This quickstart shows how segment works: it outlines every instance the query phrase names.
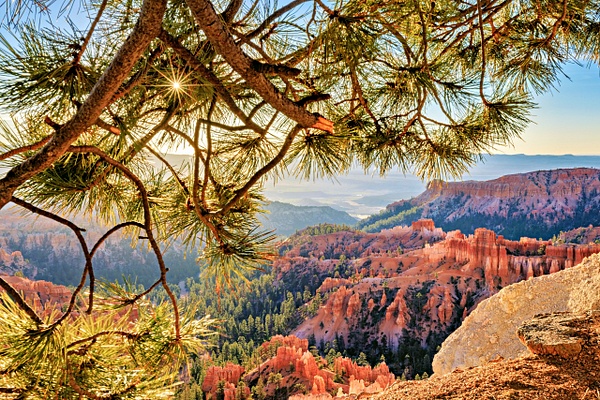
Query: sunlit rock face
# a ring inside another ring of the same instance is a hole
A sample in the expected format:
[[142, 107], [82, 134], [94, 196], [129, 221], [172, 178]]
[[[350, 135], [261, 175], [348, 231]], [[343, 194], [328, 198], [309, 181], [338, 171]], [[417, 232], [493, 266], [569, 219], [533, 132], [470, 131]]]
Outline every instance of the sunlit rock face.
[[567, 312], [580, 313], [600, 308], [600, 255], [596, 254], [587, 258], [578, 266], [554, 273], [523, 281], [507, 287], [488, 299], [481, 302], [477, 308], [466, 318], [461, 326], [446, 339], [433, 361], [434, 374], [448, 373], [455, 369], [480, 365], [499, 356], [506, 358], [515, 358], [528, 353], [526, 348], [517, 337], [516, 330], [522, 323], [538, 314], [557, 312]]
[[[523, 238], [517, 241], [508, 240], [488, 229], [479, 228], [470, 236], [457, 231], [445, 233], [428, 221], [416, 221], [409, 227], [399, 227], [380, 233], [404, 251], [393, 250], [379, 251], [364, 238], [369, 236], [372, 243], [377, 243], [370, 234], [342, 232], [305, 238], [288, 250], [287, 254], [276, 261], [275, 266], [282, 274], [290, 274], [299, 280], [315, 271], [331, 272], [338, 269], [342, 260], [323, 256], [333, 249], [340, 254], [346, 254], [347, 247], [353, 248], [353, 259], [346, 258], [343, 262], [349, 272], [347, 277], [325, 278], [317, 291], [322, 300], [314, 315], [306, 319], [295, 329], [294, 334], [303, 338], [315, 337], [316, 342], [331, 342], [340, 337], [350, 345], [359, 339], [367, 338], [367, 343], [384, 338], [387, 346], [396, 347], [408, 337], [418, 339], [423, 346], [431, 345], [431, 337], [444, 338], [458, 327], [469, 313], [482, 301], [508, 285], [536, 277], [552, 274], [572, 267], [589, 255], [600, 252], [600, 244], [570, 245], [553, 245], [551, 241]], [[354, 235], [358, 239], [350, 246], [344, 247], [346, 235]], [[414, 244], [420, 236], [421, 248], [410, 247], [408, 243]]]
[[[411, 220], [415, 218], [432, 218], [437, 225], [447, 230], [459, 229], [464, 232], [471, 233], [478, 227], [485, 227], [512, 239], [518, 239], [522, 236], [540, 237], [549, 238], [560, 231], [566, 231], [591, 224], [596, 226], [600, 224], [600, 170], [588, 168], [550, 170], [508, 175], [490, 181], [431, 182], [425, 192], [411, 199], [398, 201], [387, 206], [385, 217], [410, 210], [406, 217]], [[409, 222], [400, 218], [396, 223], [400, 225]], [[370, 223], [377, 223], [377, 216], [373, 216]]]

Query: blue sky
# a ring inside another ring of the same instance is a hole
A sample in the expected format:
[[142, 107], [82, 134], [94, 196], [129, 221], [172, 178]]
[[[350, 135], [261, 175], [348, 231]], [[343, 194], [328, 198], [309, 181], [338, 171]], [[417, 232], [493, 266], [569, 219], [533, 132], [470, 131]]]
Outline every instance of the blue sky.
[[532, 118], [535, 122], [530, 124], [522, 136], [522, 140], [516, 140], [513, 147], [499, 148], [497, 152], [507, 154], [549, 154], [600, 155], [600, 69], [596, 66], [580, 66], [572, 64], [565, 67], [565, 72], [571, 79], [563, 78], [556, 90], [539, 97], [535, 100], [538, 104], [538, 108], [533, 111]]

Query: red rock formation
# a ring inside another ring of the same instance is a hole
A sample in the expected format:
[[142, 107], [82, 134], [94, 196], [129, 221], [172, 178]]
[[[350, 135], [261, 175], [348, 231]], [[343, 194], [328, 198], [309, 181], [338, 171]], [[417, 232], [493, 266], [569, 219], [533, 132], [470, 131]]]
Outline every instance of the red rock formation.
[[[420, 195], [425, 200], [445, 196], [449, 196], [466, 194], [478, 198], [490, 197], [498, 199], [519, 198], [534, 202], [539, 198], [553, 197], [555, 206], [558, 202], [569, 203], [567, 199], [579, 197], [584, 187], [589, 191], [593, 189], [600, 189], [600, 170], [588, 168], [576, 168], [547, 171], [538, 171], [527, 173], [507, 175], [493, 180], [483, 182], [477, 181], [450, 182], [432, 181], [429, 185], [427, 191]], [[390, 208], [399, 205], [402, 201], [389, 205]]]
[[[236, 393], [236, 387], [242, 376], [245, 371], [243, 367], [229, 362], [224, 367], [214, 366], [209, 367], [207, 371], [206, 376], [202, 384], [202, 390], [207, 395], [207, 399], [216, 399], [217, 397], [218, 384], [222, 381], [224, 382], [224, 396], [225, 400], [234, 400]], [[246, 386], [247, 395], [250, 395], [250, 390]]]
[[443, 239], [446, 235], [441, 229], [434, 226], [432, 221], [418, 222], [412, 227], [397, 227], [377, 233], [372, 233], [343, 231], [326, 235], [310, 236], [300, 236], [291, 238], [289, 244], [293, 246], [287, 251], [285, 256], [277, 259], [274, 264], [274, 268], [286, 271], [293, 267], [294, 263], [306, 258], [323, 259], [319, 264], [322, 268], [334, 268], [340, 255], [344, 254], [346, 258], [359, 257], [368, 254], [376, 254], [397, 253], [399, 249], [403, 251], [421, 248], [427, 243], [432, 243]]
[[493, 223], [489, 228], [507, 228], [515, 221], [535, 221], [536, 231], [546, 228], [547, 237], [556, 232], [549, 231], [563, 221], [568, 226], [575, 214], [583, 213], [583, 218], [589, 218], [589, 223], [600, 224], [600, 220], [597, 215], [597, 208], [600, 203], [600, 170], [588, 168], [577, 168], [547, 171], [539, 171], [521, 174], [508, 175], [490, 181], [432, 182], [426, 191], [414, 198], [397, 202], [387, 206], [388, 210], [393, 212], [418, 207], [420, 218], [433, 218], [440, 226], [450, 222], [455, 226], [464, 217], [471, 219], [475, 217], [481, 218], [481, 226], [487, 226], [486, 216], [492, 217]]
[[351, 282], [349, 279], [337, 278], [333, 278], [327, 277], [323, 282], [319, 288], [320, 293], [321, 292], [327, 292], [333, 289], [334, 288], [351, 284]]
[[[368, 366], [359, 366], [347, 358], [335, 358], [332, 370], [326, 369], [326, 361], [319, 357], [315, 358], [307, 349], [308, 342], [293, 336], [284, 337], [276, 336], [261, 346], [267, 353], [267, 349], [276, 348], [276, 353], [254, 370], [249, 372], [244, 378], [248, 385], [257, 384], [261, 379], [265, 387], [266, 392], [272, 395], [275, 391], [275, 387], [268, 383], [268, 378], [271, 374], [278, 373], [282, 375], [281, 386], [290, 388], [297, 384], [304, 386], [309, 393], [308, 397], [301, 396], [296, 398], [319, 398], [333, 392], [338, 392], [348, 394], [351, 385], [355, 393], [367, 392], [372, 393], [382, 390], [394, 382], [395, 378], [384, 362], [373, 369]], [[231, 382], [239, 377], [234, 374], [232, 379], [221, 375], [218, 380], [211, 377], [211, 387], [219, 380], [225, 380]], [[209, 386], [205, 383], [207, 391]]]
[[[420, 338], [424, 346], [430, 333], [450, 332], [480, 301], [507, 285], [532, 277], [556, 272], [577, 264], [585, 257], [600, 252], [600, 244], [578, 245], [554, 245], [550, 242], [527, 238], [512, 241], [496, 235], [493, 231], [481, 228], [472, 235], [466, 236], [457, 231], [448, 233], [446, 239], [418, 250], [382, 255], [366, 252], [351, 262], [357, 272], [360, 266], [369, 265], [369, 271], [346, 279], [326, 280], [319, 290], [327, 300], [314, 318], [305, 321], [293, 332], [300, 337], [315, 336], [316, 340], [332, 341], [336, 335], [343, 337], [347, 344], [352, 331], [378, 341], [384, 334], [391, 346], [396, 346], [406, 332], [412, 337]], [[382, 315], [381, 320], [373, 320], [371, 315]], [[361, 310], [363, 302], [367, 305], [368, 310]], [[416, 296], [426, 296], [421, 301]], [[390, 301], [390, 293], [394, 296]]]
[[333, 369], [337, 376], [348, 377], [350, 381], [355, 380], [360, 380], [364, 382], [371, 383], [376, 382], [379, 378], [381, 383], [383, 383], [386, 387], [394, 382], [395, 378], [385, 363], [380, 364], [374, 368], [367, 366], [360, 366], [348, 358], [341, 357], [334, 360], [334, 365]]
[[22, 264], [24, 263], [24, 259], [21, 252], [19, 251], [14, 251], [9, 253], [2, 248], [0, 248], [0, 265]]
[[71, 293], [67, 287], [60, 285], [56, 285], [46, 281], [33, 281], [25, 278], [14, 276], [2, 276], [2, 278], [10, 284], [13, 288], [22, 293], [26, 301], [37, 311], [42, 313], [46, 310], [51, 310], [56, 305], [66, 304], [70, 301]]
[[412, 222], [411, 226], [412, 230], [416, 231], [420, 231], [427, 230], [431, 231], [435, 230], [435, 228], [434, 221], [430, 219], [420, 219], [420, 220]]
[[300, 349], [303, 351], [308, 351], [308, 342], [306, 339], [302, 339], [292, 335], [289, 336], [277, 335], [272, 337], [269, 341], [262, 344], [261, 346], [263, 350], [271, 348], [287, 347]]
[[346, 315], [347, 317], [351, 317], [358, 312], [361, 306], [361, 301], [360, 297], [358, 293], [354, 293], [349, 299], [346, 311]]
[[437, 308], [437, 315], [440, 323], [444, 325], [448, 325], [451, 321], [454, 310], [456, 306], [449, 287], [444, 287], [444, 293], [441, 304]]
[[586, 227], [582, 227], [568, 231], [560, 233], [558, 239], [564, 243], [582, 244], [595, 243], [600, 241], [600, 226], [590, 225]]

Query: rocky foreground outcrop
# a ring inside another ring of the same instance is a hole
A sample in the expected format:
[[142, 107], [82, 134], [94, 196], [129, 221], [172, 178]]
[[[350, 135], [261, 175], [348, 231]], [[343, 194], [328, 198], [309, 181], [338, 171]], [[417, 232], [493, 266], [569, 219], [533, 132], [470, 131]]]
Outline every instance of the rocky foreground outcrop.
[[[397, 382], [389, 389], [375, 396], [366, 398], [377, 400], [421, 400], [444, 399], [478, 400], [485, 399], [546, 400], [589, 400], [599, 398], [600, 388], [600, 374], [598, 367], [600, 360], [600, 312], [589, 312], [581, 315], [563, 313], [541, 315], [525, 322], [520, 329], [521, 335], [526, 343], [535, 343], [532, 349], [534, 353], [517, 359], [504, 359], [498, 358], [481, 366], [455, 370], [451, 373], [442, 375], [436, 374], [426, 380], [416, 381]], [[578, 344], [563, 354], [556, 353], [556, 349], [569, 342]]]
[[584, 341], [582, 333], [579, 327], [588, 318], [600, 315], [599, 310], [591, 310], [585, 315], [579, 315], [566, 312], [547, 314], [541, 314], [536, 316], [531, 320], [524, 323], [518, 328], [517, 333], [518, 338], [527, 348], [533, 354], [544, 356], [556, 356], [567, 359], [575, 358], [580, 354], [583, 349]]
[[498, 357], [507, 358], [514, 358], [525, 355], [527, 351], [515, 334], [518, 327], [524, 322], [539, 314], [561, 312], [583, 313], [589, 310], [600, 309], [600, 255], [596, 254], [587, 258], [578, 266], [546, 276], [542, 276], [514, 284], [504, 288], [495, 295], [481, 302], [477, 308], [463, 321], [462, 325], [445, 340], [433, 361], [434, 374], [443, 374], [451, 372], [455, 369], [480, 365]]

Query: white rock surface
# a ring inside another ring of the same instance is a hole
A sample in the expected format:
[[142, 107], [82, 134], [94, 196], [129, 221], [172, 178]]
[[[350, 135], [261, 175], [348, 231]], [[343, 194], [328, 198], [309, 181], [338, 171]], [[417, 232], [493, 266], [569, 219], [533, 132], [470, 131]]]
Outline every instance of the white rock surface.
[[515, 331], [522, 323], [538, 314], [565, 311], [580, 313], [593, 309], [600, 309], [600, 253], [584, 259], [578, 266], [552, 274], [530, 279], [505, 287], [495, 295], [481, 302], [473, 312], [463, 321], [462, 325], [445, 340], [433, 361], [433, 370], [435, 374], [443, 374], [451, 372], [457, 368], [464, 368], [481, 365], [500, 356], [504, 358], [514, 358], [529, 354], [526, 348], [519, 340]]

